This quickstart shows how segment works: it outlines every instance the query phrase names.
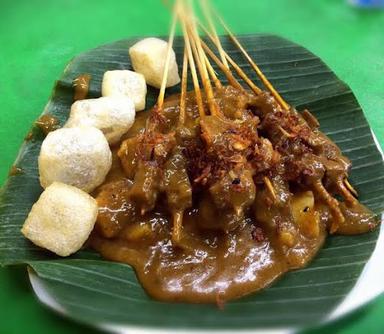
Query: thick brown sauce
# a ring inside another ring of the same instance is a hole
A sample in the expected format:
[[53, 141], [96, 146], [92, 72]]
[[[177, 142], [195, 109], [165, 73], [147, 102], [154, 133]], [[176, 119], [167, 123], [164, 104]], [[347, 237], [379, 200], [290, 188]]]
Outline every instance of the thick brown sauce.
[[59, 125], [59, 122], [57, 118], [49, 114], [45, 114], [41, 116], [35, 121], [35, 125], [40, 128], [42, 132], [46, 135], [50, 132], [55, 130], [58, 129]]
[[22, 168], [18, 167], [14, 165], [13, 164], [9, 171], [9, 176], [15, 176], [23, 173], [23, 172]]
[[[130, 264], [134, 267], [141, 283], [147, 292], [156, 299], [167, 301], [182, 301], [196, 303], [218, 303], [243, 296], [266, 287], [287, 271], [303, 267], [313, 258], [324, 242], [327, 233], [326, 227], [330, 219], [329, 210], [320, 202], [315, 206], [320, 215], [320, 223], [317, 230], [301, 228], [294, 246], [288, 247], [282, 245], [275, 232], [259, 222], [271, 218], [274, 213], [263, 199], [263, 195], [256, 200], [257, 213], [247, 212], [239, 227], [230, 233], [203, 230], [199, 230], [199, 205], [195, 206], [184, 213], [184, 238], [182, 247], [173, 247], [171, 240], [171, 225], [169, 212], [159, 205], [151, 212], [141, 216], [127, 199], [132, 182], [126, 178], [115, 150], [112, 169], [103, 185], [95, 192], [100, 208], [100, 213], [95, 232], [91, 238], [91, 245], [106, 259]], [[342, 226], [341, 233], [346, 234], [360, 233], [371, 229], [375, 224], [371, 213], [362, 206], [356, 206], [353, 211], [346, 214], [348, 221]], [[148, 112], [138, 114], [134, 125], [124, 138], [131, 138], [144, 129]], [[169, 120], [178, 112], [177, 95], [167, 100], [165, 112]], [[195, 114], [196, 105], [189, 101], [187, 110], [190, 115]], [[188, 117], [187, 122], [193, 123], [193, 117]], [[220, 216], [213, 218], [220, 220]]]
[[73, 82], [74, 92], [74, 101], [81, 100], [85, 99], [86, 98], [88, 94], [90, 81], [91, 79], [91, 75], [89, 74], [82, 74], [75, 78]]

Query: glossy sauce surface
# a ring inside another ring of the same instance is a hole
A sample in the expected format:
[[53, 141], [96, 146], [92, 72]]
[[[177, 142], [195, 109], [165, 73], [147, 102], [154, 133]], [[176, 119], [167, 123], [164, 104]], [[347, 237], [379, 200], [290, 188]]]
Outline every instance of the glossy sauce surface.
[[[182, 244], [176, 245], [172, 242], [172, 222], [171, 215], [162, 194], [154, 210], [142, 215], [130, 199], [130, 189], [133, 183], [127, 176], [117, 155], [118, 146], [113, 151], [113, 166], [104, 183], [95, 193], [100, 209], [96, 228], [90, 240], [91, 246], [107, 259], [130, 264], [134, 267], [141, 283], [147, 292], [156, 299], [167, 301], [181, 301], [195, 303], [218, 303], [243, 296], [266, 287], [287, 271], [303, 267], [313, 258], [324, 242], [331, 219], [330, 210], [318, 200], [312, 209], [300, 207], [302, 201], [307, 201], [312, 195], [308, 192], [301, 192], [294, 195], [282, 185], [275, 184], [278, 205], [273, 206], [267, 191], [263, 186], [257, 188], [255, 201], [251, 209], [247, 210], [235, 229], [228, 233], [213, 229], [200, 228], [205, 220], [220, 222], [222, 213], [212, 210], [206, 215], [203, 211], [212, 204], [203, 196], [194, 198], [192, 207], [184, 212]], [[352, 208], [343, 207], [347, 219], [339, 232], [345, 234], [354, 234], [368, 231], [377, 225], [372, 213], [359, 204]], [[133, 126], [123, 139], [132, 138], [144, 130], [148, 112], [137, 113], [137, 117]], [[178, 111], [178, 95], [167, 99], [164, 112], [169, 123], [173, 124]], [[191, 129], [195, 127], [196, 104], [190, 96], [187, 105], [187, 115], [186, 126]], [[224, 108], [234, 109], [234, 103], [238, 103], [238, 98], [228, 90], [218, 103]], [[276, 229], [291, 231], [292, 233], [277, 233]]]

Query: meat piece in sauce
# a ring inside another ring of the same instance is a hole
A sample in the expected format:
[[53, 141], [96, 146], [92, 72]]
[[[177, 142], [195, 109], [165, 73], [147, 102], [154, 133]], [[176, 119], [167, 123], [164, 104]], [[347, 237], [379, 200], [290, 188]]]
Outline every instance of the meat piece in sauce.
[[126, 179], [121, 179], [121, 180], [108, 183], [104, 185], [100, 188], [96, 199], [99, 209], [96, 225], [97, 230], [104, 238], [112, 238], [118, 235], [126, 223], [130, 223], [135, 215], [135, 208], [131, 202], [129, 196], [130, 189], [132, 185], [132, 182]]
[[160, 191], [161, 181], [161, 169], [157, 166], [149, 162], [139, 162], [137, 167], [138, 167], [133, 181], [133, 185], [130, 190], [129, 195], [130, 198], [135, 204], [139, 209], [141, 214], [144, 215], [145, 213], [154, 209]]
[[136, 172], [134, 176], [133, 183], [130, 193], [130, 197], [140, 209], [140, 213], [144, 214], [154, 208], [161, 189], [163, 174], [163, 168], [169, 155], [176, 143], [174, 133], [164, 134], [155, 131], [151, 132], [146, 130], [143, 134], [139, 135], [137, 142], [136, 152], [137, 162]]
[[138, 137], [136, 136], [127, 139], [123, 141], [119, 149], [118, 154], [119, 157], [126, 176], [130, 179], [133, 179], [135, 175], [137, 167], [137, 159], [138, 161], [137, 153]]
[[311, 119], [310, 126], [306, 121], [297, 111], [292, 108], [288, 110], [283, 110], [277, 103], [269, 93], [263, 93], [255, 99], [254, 103], [255, 113], [261, 118], [261, 132], [270, 139], [273, 145], [279, 152], [285, 165], [285, 178], [294, 181], [303, 181], [316, 195], [321, 200], [325, 202], [330, 206], [333, 219], [333, 223], [331, 227], [331, 232], [337, 231], [338, 226], [344, 222], [344, 218], [340, 208], [339, 203], [332, 195], [337, 194], [342, 195], [349, 205], [353, 205], [355, 200], [345, 186], [344, 181], [347, 177], [350, 164], [348, 159], [342, 155], [338, 147], [327, 137], [317, 129], [313, 115], [308, 116], [308, 111], [306, 117]]
[[231, 215], [233, 218], [230, 224], [223, 224], [222, 229], [226, 232], [233, 230], [244, 217], [245, 211], [251, 206], [255, 199], [256, 187], [253, 180], [251, 171], [246, 169], [237, 171], [232, 170], [225, 176], [210, 187], [209, 192], [212, 200], [219, 212], [224, 211]]
[[[252, 176], [249, 170], [244, 170], [236, 172], [232, 170], [220, 180], [215, 183], [209, 188], [209, 192], [199, 203], [199, 211], [200, 213], [198, 223], [201, 229], [214, 230], [219, 230], [228, 233], [236, 229], [243, 220], [248, 210], [251, 206], [255, 199], [256, 187], [253, 181]], [[222, 218], [217, 219], [218, 215]]]

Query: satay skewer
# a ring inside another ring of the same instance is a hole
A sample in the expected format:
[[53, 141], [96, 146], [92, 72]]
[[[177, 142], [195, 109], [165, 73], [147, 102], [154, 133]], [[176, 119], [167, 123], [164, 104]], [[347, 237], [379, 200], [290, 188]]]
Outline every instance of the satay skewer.
[[200, 88], [195, 63], [191, 49], [191, 45], [187, 31], [184, 7], [179, 6], [178, 12], [181, 23], [184, 38], [185, 46], [187, 52], [189, 64], [191, 70], [191, 74], [196, 98], [196, 102], [198, 106], [199, 115], [202, 119], [205, 115], [204, 107]]
[[[289, 110], [290, 107], [281, 96], [265, 76], [258, 66], [249, 55], [247, 51], [243, 47], [239, 41], [229, 29], [221, 17], [216, 13], [215, 13], [223, 27], [226, 31], [233, 42], [237, 47], [243, 54], [249, 63], [265, 86], [270, 92], [284, 110]], [[346, 178], [343, 182], [338, 185], [340, 190], [345, 198], [350, 202], [353, 203], [355, 202], [353, 196], [349, 192], [356, 196], [357, 194], [356, 190], [351, 186]], [[342, 221], [344, 218], [340, 210], [333, 205], [337, 200], [331, 201], [329, 197], [325, 196], [324, 189], [320, 191], [331, 206], [336, 217], [338, 221]], [[280, 126], [280, 130], [288, 137], [293, 137], [287, 132]], [[206, 30], [207, 34], [214, 43], [214, 37], [209, 35]], [[337, 227], [333, 226], [330, 230], [334, 232]], [[269, 189], [268, 182], [266, 184]], [[321, 187], [317, 187], [318, 190]]]
[[244, 89], [237, 80], [232, 74], [229, 70], [227, 70], [225, 66], [213, 52], [204, 41], [200, 40], [203, 48], [208, 55], [217, 65], [223, 72], [227, 79], [230, 84], [231, 85], [236, 88], [241, 90], [245, 90]]
[[[185, 121], [186, 104], [186, 100], [188, 73], [188, 57], [187, 50], [186, 46], [184, 47], [183, 62], [182, 74], [181, 85], [180, 105], [179, 114], [179, 121], [178, 126], [179, 128], [183, 126]], [[172, 231], [172, 241], [175, 245], [179, 245], [182, 237], [183, 218], [184, 210], [173, 210], [172, 213], [173, 228]]]
[[226, 58], [225, 55], [224, 50], [221, 44], [221, 42], [218, 36], [215, 26], [213, 22], [211, 13], [211, 9], [207, 1], [208, 0], [200, 0], [200, 5], [202, 9], [204, 16], [207, 21], [210, 30], [216, 43], [220, 57], [221, 61], [225, 67], [228, 71], [231, 71]]
[[267, 79], [258, 66], [249, 55], [238, 40], [230, 30], [221, 17], [216, 13], [215, 13], [221, 24], [226, 31], [228, 35], [233, 42], [237, 47], [243, 54], [249, 63], [265, 86], [271, 93], [283, 109], [287, 110], [290, 108], [289, 106], [275, 89], [268, 79]]
[[[236, 63], [223, 49], [223, 53], [225, 57], [229, 62], [236, 72], [244, 81], [251, 89], [255, 94], [259, 94], [261, 93], [261, 89], [256, 86], [253, 82], [245, 73]], [[202, 29], [216, 47], [218, 48], [218, 44], [216, 44], [216, 42], [214, 38], [204, 26], [199, 22], [198, 23], [199, 27]]]
[[183, 62], [182, 74], [181, 85], [180, 106], [179, 113], [179, 126], [183, 126], [185, 121], [186, 103], [187, 84], [188, 68], [188, 59], [187, 50], [186, 46], [184, 47]]
[[[193, 38], [192, 37], [192, 42], [191, 44], [193, 53], [194, 53], [195, 58], [199, 58], [200, 61], [197, 61], [198, 67], [201, 74], [203, 70], [201, 63], [202, 65], [202, 62], [206, 62], [205, 63], [206, 70], [209, 76], [212, 80], [215, 86], [219, 88], [223, 86], [222, 85], [217, 76], [208, 58], [203, 49], [199, 52]], [[202, 57], [203, 59], [200, 58]]]
[[339, 179], [336, 183], [338, 189], [340, 193], [348, 204], [353, 205], [358, 202], [356, 198], [350, 189], [348, 188], [347, 183], [349, 184], [348, 180], [346, 178], [344, 179]]
[[[204, 107], [198, 78], [192, 48], [192, 44], [189, 37], [185, 9], [184, 5], [182, 5], [182, 0], [176, 0], [179, 1], [178, 15], [180, 19], [183, 33], [185, 46], [184, 45], [183, 66], [181, 84], [180, 109], [179, 120], [178, 126], [182, 127], [185, 121], [186, 105], [188, 63], [191, 70], [192, 80], [193, 82], [196, 100], [198, 106], [199, 114], [201, 118], [205, 117]], [[171, 214], [172, 216], [172, 225], [173, 225], [171, 238], [174, 246], [180, 247], [184, 246], [181, 244], [183, 225], [183, 220], [184, 210], [180, 209], [172, 210]], [[199, 65], [199, 58], [195, 55], [197, 64]]]
[[[233, 60], [224, 50], [218, 37], [210, 15], [208, 8], [204, 5], [206, 5], [205, 0], [201, 0], [202, 8], [211, 30], [212, 34], [210, 34], [206, 28], [199, 22], [198, 23], [200, 27], [206, 34], [216, 46], [222, 59], [225, 59], [226, 66], [222, 60], [222, 69], [225, 74], [230, 74], [229, 77], [231, 77], [231, 72], [229, 69], [228, 63], [226, 62], [227, 58], [228, 60], [234, 68], [238, 74], [246, 83], [252, 90], [255, 94], [259, 94], [261, 91]], [[277, 197], [273, 185], [268, 177], [264, 177], [265, 184], [271, 195], [273, 200], [275, 201]], [[211, 58], [219, 65], [219, 61], [218, 59], [204, 42], [201, 39], [201, 43], [205, 51], [210, 54]], [[240, 88], [243, 89], [241, 85], [239, 84]], [[238, 84], [237, 80], [235, 84]]]
[[182, 238], [183, 221], [183, 217], [184, 211], [174, 211], [172, 214], [173, 223], [172, 236], [172, 242], [173, 242], [175, 246], [180, 246], [180, 242]]
[[197, 33], [195, 18], [193, 14], [191, 9], [189, 9], [189, 14], [186, 18], [187, 22], [187, 32], [190, 38], [192, 47], [198, 67], [206, 95], [207, 100], [209, 108], [211, 115], [219, 115], [220, 111], [214, 99], [214, 96], [205, 61], [204, 56], [204, 52], [202, 48], [200, 39]]
[[274, 189], [273, 185], [269, 178], [265, 176], [264, 178], [263, 176], [263, 180], [274, 202], [277, 198], [276, 193]]
[[296, 136], [294, 135], [289, 133], [283, 128], [281, 128], [283, 127], [279, 125], [278, 127], [279, 129], [282, 133], [282, 134], [288, 138], [293, 138]]
[[[207, 64], [205, 52], [204, 54], [199, 54], [201, 53], [197, 50], [197, 46], [195, 41], [193, 37], [192, 36], [192, 32], [190, 32], [192, 51], [197, 63], [199, 72], [203, 82], [203, 85], [206, 92], [207, 90], [207, 81], [209, 81], [210, 89], [212, 89], [212, 86], [210, 85], [210, 81], [208, 76], [209, 72]], [[202, 62], [203, 63], [205, 63], [205, 70], [203, 68]], [[203, 70], [206, 73], [207, 74], [203, 74]], [[201, 59], [201, 55], [202, 57], [204, 59]]]
[[348, 179], [349, 178], [344, 178], [344, 183], [348, 190], [356, 197], [358, 197], [358, 193], [353, 187], [350, 183]]
[[173, 8], [173, 14], [170, 32], [169, 36], [166, 56], [163, 74], [160, 90], [157, 101], [157, 105], [159, 112], [161, 112], [163, 108], [165, 92], [168, 76], [169, 67], [173, 44], [176, 26], [178, 14], [178, 9], [180, 4], [179, 0], [177, 0]]
[[314, 183], [313, 184], [314, 190], [324, 201], [329, 207], [331, 211], [331, 213], [334, 219], [330, 228], [330, 232], [331, 234], [336, 232], [339, 226], [339, 224], [344, 223], [345, 219], [340, 209], [339, 204], [339, 203], [336, 198], [332, 197], [325, 188], [321, 181], [321, 180], [318, 181]]
[[[243, 54], [263, 83], [284, 110], [289, 110], [290, 107], [284, 100], [281, 96], [262, 72], [258, 66], [249, 55], [238, 40], [233, 34], [220, 16], [216, 12], [216, 15], [224, 28], [233, 42]], [[356, 196], [357, 194], [356, 190], [351, 186], [347, 179], [343, 180], [345, 181], [339, 183], [338, 186], [344, 198], [350, 203], [355, 203], [356, 199], [351, 195], [351, 193]], [[335, 218], [339, 221], [343, 221], [344, 218], [339, 208], [335, 204], [337, 200], [336, 199], [332, 200], [327, 196], [325, 196], [325, 188], [320, 190], [320, 193], [322, 193], [324, 198], [332, 208]], [[287, 132], [279, 125], [279, 129], [288, 137], [294, 137]], [[336, 231], [337, 227], [335, 223], [331, 228], [331, 233]], [[321, 188], [317, 186], [318, 191]]]
[[222, 86], [222, 85], [216, 74], [216, 73], [211, 64], [206, 54], [204, 52], [204, 57], [206, 64], [209, 75], [211, 78], [216, 88], [221, 88]]
[[[192, 41], [191, 46], [192, 44], [192, 49], [195, 55], [195, 58], [200, 58], [200, 64], [204, 62], [205, 63], [206, 71], [209, 76], [212, 80], [215, 86], [219, 88], [223, 86], [222, 85], [217, 76], [208, 58], [203, 49], [197, 51], [197, 47], [199, 47], [194, 43], [194, 39], [192, 35]], [[202, 64], [199, 68], [200, 72], [204, 70]], [[189, 15], [189, 17], [194, 19], [194, 15]], [[192, 28], [192, 25], [189, 26]], [[199, 65], [199, 62], [196, 63]]]
[[[231, 39], [244, 55], [263, 83], [283, 109], [289, 110], [289, 106], [282, 98], [249, 55], [242, 46], [235, 36], [230, 31], [221, 18], [219, 19]], [[315, 191], [324, 199], [330, 207], [335, 220], [331, 227], [331, 233], [334, 233], [337, 229], [339, 224], [345, 219], [338, 205], [338, 201], [329, 194], [321, 183], [314, 184]], [[260, 93], [261, 91], [249, 78], [228, 54], [221, 48], [222, 52], [224, 56], [234, 68], [240, 77], [247, 83], [256, 94]], [[346, 180], [340, 189], [343, 191], [343, 195], [351, 201], [350, 197], [348, 195], [348, 190], [355, 194], [354, 190], [347, 180]], [[276, 194], [270, 178], [264, 177], [264, 182], [273, 199], [276, 200]], [[198, 22], [201, 28], [216, 46], [220, 51], [220, 46], [217, 40], [202, 24]], [[217, 58], [212, 57], [206, 44], [201, 39], [200, 42], [204, 49], [217, 64], [220, 64]], [[280, 127], [281, 131], [288, 137], [292, 136]], [[198, 41], [200, 38], [194, 33], [195, 43], [199, 43]], [[225, 68], [224, 64], [221, 63], [223, 68]], [[225, 70], [224, 73], [228, 73]]]

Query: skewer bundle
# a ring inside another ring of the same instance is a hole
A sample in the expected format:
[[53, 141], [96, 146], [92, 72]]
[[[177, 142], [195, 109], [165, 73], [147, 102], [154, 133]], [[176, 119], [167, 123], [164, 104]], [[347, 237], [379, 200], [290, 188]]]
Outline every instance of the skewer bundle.
[[[131, 142], [133, 147], [137, 144], [135, 166], [129, 173], [134, 179], [131, 195], [143, 214], [153, 209], [161, 193], [165, 193], [168, 206], [173, 218], [172, 240], [175, 245], [181, 245], [183, 212], [192, 206], [194, 192], [199, 193], [214, 208], [221, 212], [221, 229], [227, 232], [235, 228], [248, 209], [252, 207], [258, 220], [262, 221], [257, 212], [257, 192], [260, 187], [265, 195], [263, 199], [269, 201], [271, 207], [279, 208], [284, 206], [284, 194], [290, 193], [290, 188], [313, 192], [315, 198], [328, 206], [332, 217], [331, 234], [344, 222], [344, 216], [339, 202], [333, 195], [337, 194], [343, 197], [347, 206], [356, 204], [356, 192], [347, 180], [350, 164], [335, 144], [318, 130], [318, 122], [308, 110], [301, 115], [283, 99], [221, 18], [213, 10], [205, 0], [199, 1], [202, 12], [208, 25], [209, 30], [195, 17], [191, 1], [176, 0], [173, 9], [173, 15], [163, 78], [157, 102], [148, 120], [145, 131]], [[185, 44], [184, 51], [178, 121], [175, 129], [167, 132], [164, 117], [164, 100], [169, 61], [178, 20], [180, 22]], [[218, 20], [234, 44], [240, 51], [261, 80], [266, 90], [259, 88], [224, 50], [216, 31], [213, 16]], [[216, 99], [216, 91], [232, 90], [250, 96], [249, 113], [236, 114], [236, 110], [227, 111]], [[198, 109], [197, 140], [190, 139], [194, 136], [185, 129], [188, 96], [187, 91], [188, 70], [190, 71], [194, 89], [193, 98]], [[292, 231], [278, 228], [283, 243], [288, 246], [293, 243]], [[227, 79], [230, 86], [224, 87], [210, 61], [215, 63]], [[216, 48], [217, 55], [199, 35], [199, 28]], [[319, 224], [319, 215], [313, 210], [314, 224]], [[244, 88], [236, 76], [240, 78], [251, 90]], [[200, 212], [210, 211], [202, 206]], [[208, 214], [208, 220], [214, 216]]]

